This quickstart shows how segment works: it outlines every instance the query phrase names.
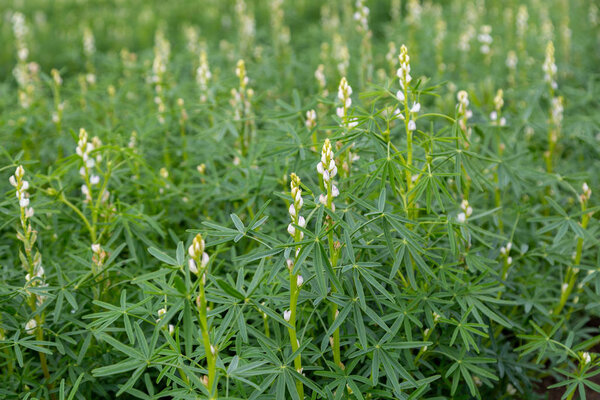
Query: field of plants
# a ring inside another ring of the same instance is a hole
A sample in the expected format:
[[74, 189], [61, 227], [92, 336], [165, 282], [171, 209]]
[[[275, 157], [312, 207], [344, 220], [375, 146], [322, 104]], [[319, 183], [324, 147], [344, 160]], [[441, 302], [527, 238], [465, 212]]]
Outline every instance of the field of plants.
[[0, 8], [0, 399], [403, 399], [600, 399], [600, 3], [594, 0], [172, 0], [4, 0]]

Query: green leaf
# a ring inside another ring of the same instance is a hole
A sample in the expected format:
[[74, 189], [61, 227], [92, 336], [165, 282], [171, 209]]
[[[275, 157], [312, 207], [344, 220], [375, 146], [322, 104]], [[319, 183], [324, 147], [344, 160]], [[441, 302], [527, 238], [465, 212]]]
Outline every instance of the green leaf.
[[177, 261], [160, 250], [156, 248], [152, 247], [148, 248], [149, 253], [159, 260], [169, 265], [175, 266], [179, 265]]

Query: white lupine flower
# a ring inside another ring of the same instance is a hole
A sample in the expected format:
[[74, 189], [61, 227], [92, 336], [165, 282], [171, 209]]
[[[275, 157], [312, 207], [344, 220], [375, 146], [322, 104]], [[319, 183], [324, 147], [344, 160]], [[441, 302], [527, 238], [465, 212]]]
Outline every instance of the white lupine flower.
[[98, 254], [101, 252], [101, 248], [100, 244], [93, 244], [92, 243], [91, 248], [93, 252], [93, 253]]
[[292, 236], [295, 236], [296, 231], [294, 226], [290, 223], [287, 228], [288, 233]]
[[209, 255], [205, 252], [203, 252], [201, 262], [201, 267], [204, 268], [208, 265], [210, 259]]
[[515, 387], [511, 384], [509, 383], [506, 388], [507, 395], [508, 394], [512, 396], [515, 395], [517, 391]]
[[518, 59], [515, 51], [511, 50], [507, 53], [507, 57], [505, 63], [508, 68], [514, 71], [516, 68], [518, 63]]
[[316, 111], [312, 109], [306, 112], [306, 120], [305, 124], [308, 129], [311, 130], [316, 126], [317, 121], [316, 120], [317, 118]]
[[321, 90], [326, 90], [326, 80], [324, 72], [324, 65], [320, 64], [315, 72], [314, 76], [318, 83]]
[[210, 348], [212, 355], [215, 356], [217, 351], [216, 347], [212, 345], [211, 344]]
[[507, 265], [512, 265], [513, 260], [512, 257], [508, 256], [506, 261], [507, 263]]
[[398, 90], [396, 94], [396, 98], [401, 102], [404, 102], [405, 98], [404, 92], [402, 90]]
[[549, 41], [546, 48], [546, 53], [545, 60], [542, 67], [544, 74], [544, 80], [550, 85], [553, 90], [557, 88], [556, 76], [557, 72], [557, 67], [555, 63], [554, 52], [554, 46], [552, 41]]
[[162, 318], [167, 311], [166, 308], [163, 308], [159, 309], [157, 313], [160, 320], [161, 317]]
[[28, 321], [25, 326], [26, 333], [31, 335], [32, 334], [34, 333], [37, 327], [37, 321], [34, 319], [32, 319]]
[[591, 197], [592, 191], [591, 189], [585, 181], [582, 185], [582, 194], [580, 195], [580, 199], [582, 202], [583, 203], [587, 202]]
[[584, 365], [587, 364], [589, 364], [591, 361], [591, 357], [589, 353], [590, 352], [586, 352], [582, 353], [582, 358]]
[[478, 40], [481, 44], [480, 50], [482, 54], [489, 54], [490, 52], [490, 47], [493, 41], [492, 36], [491, 38], [492, 27], [489, 25], [483, 25], [481, 28], [480, 33], [478, 36]]
[[408, 124], [408, 129], [409, 131], [413, 131], [416, 130], [416, 124], [414, 120], [410, 120]]
[[85, 26], [83, 36], [83, 45], [84, 53], [88, 58], [92, 56], [95, 52], [95, 42], [93, 34], [90, 28]]
[[284, 319], [286, 322], [290, 322], [289, 321], [291, 317], [291, 310], [285, 310], [283, 314]]
[[168, 326], [168, 331], [170, 335], [173, 335], [175, 331], [175, 329], [174, 325], [170, 324]]
[[191, 258], [195, 260], [199, 259], [203, 253], [204, 252], [205, 244], [204, 240], [202, 238], [201, 234], [197, 234], [194, 238], [191, 245], [190, 245], [188, 249], [188, 253]]
[[208, 84], [212, 76], [208, 63], [206, 51], [203, 49], [200, 53], [200, 62], [196, 72], [196, 80], [200, 88], [201, 92], [201, 100], [206, 102], [207, 96]]
[[188, 264], [189, 269], [191, 273], [196, 274], [198, 274], [198, 269], [196, 263], [194, 259], [189, 259]]
[[564, 292], [562, 293], [566, 292], [567, 288], [568, 290], [568, 283], [563, 283], [561, 286], [561, 292]]
[[[552, 99], [551, 110], [551, 123], [556, 127], [560, 127], [562, 122], [564, 109], [563, 102], [563, 96], [559, 96]], [[556, 137], [552, 139], [556, 142]]]
[[306, 226], [306, 222], [304, 217], [300, 216], [299, 215], [297, 225], [304, 228]]
[[471, 216], [473, 211], [472, 207], [470, 206], [467, 200], [463, 200], [461, 203], [461, 208], [463, 212], [459, 213], [457, 217], [457, 218], [460, 223], [464, 223], [465, 222], [467, 218]]
[[93, 185], [97, 185], [100, 181], [100, 177], [97, 175], [91, 175], [90, 180], [90, 184]]
[[[296, 230], [293, 224], [295, 224], [301, 227], [305, 227], [306, 223], [305, 219], [299, 213], [301, 208], [303, 204], [302, 195], [302, 190], [300, 184], [300, 178], [294, 173], [290, 174], [291, 180], [290, 186], [291, 190], [291, 194], [294, 199], [288, 210], [290, 217], [292, 222], [289, 224], [287, 229], [289, 234], [294, 237], [296, 236]], [[300, 240], [303, 238], [304, 234], [300, 230], [299, 235]]]
[[364, 32], [362, 33], [368, 32], [369, 28], [368, 27], [368, 16], [370, 12], [369, 8], [364, 5], [364, 0], [357, 0], [356, 3], [357, 10], [354, 14], [354, 19], [359, 23], [357, 28], [359, 32]]
[[517, 31], [517, 35], [521, 38], [523, 38], [527, 29], [528, 20], [528, 16], [529, 17], [527, 8], [525, 5], [521, 5], [518, 10], [516, 20]]
[[288, 258], [287, 260], [286, 258], [286, 264], [287, 268], [291, 271], [293, 268], [294, 263], [293, 260]]
[[411, 108], [410, 111], [412, 113], [417, 113], [419, 112], [421, 107], [420, 103], [416, 103], [416, 101]]
[[400, 85], [404, 90], [406, 85], [410, 84], [412, 78], [410, 74], [410, 56], [409, 58], [407, 47], [403, 44], [401, 47], [399, 58], [399, 62], [400, 66], [397, 71], [397, 75], [400, 80]]
[[297, 278], [297, 285], [298, 287], [302, 286], [304, 281], [302, 276], [300, 275], [298, 275]]
[[[335, 177], [337, 173], [337, 168], [335, 162], [331, 144], [327, 138], [322, 148], [321, 159], [317, 166], [317, 170], [322, 176], [324, 181], [327, 185], [329, 191], [329, 183], [331, 179]], [[336, 198], [339, 194], [339, 191], [335, 185], [331, 182], [331, 196]], [[318, 200], [323, 204], [327, 205], [327, 196], [322, 194]], [[332, 202], [332, 208], [334, 207]]]
[[332, 197], [338, 197], [339, 195], [339, 190], [336, 186], [332, 184]]
[[342, 119], [342, 126], [347, 125], [348, 109], [351, 106], [352, 102], [351, 98], [352, 90], [346, 78], [342, 76], [338, 89], [338, 98], [343, 106], [337, 108], [336, 111], [337, 116]]

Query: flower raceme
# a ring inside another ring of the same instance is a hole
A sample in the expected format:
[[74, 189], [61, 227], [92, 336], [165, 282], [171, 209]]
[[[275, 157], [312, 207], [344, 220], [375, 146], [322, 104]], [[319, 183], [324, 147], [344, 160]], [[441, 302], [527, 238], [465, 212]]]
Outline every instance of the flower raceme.
[[410, 74], [411, 69], [410, 66], [410, 57], [408, 54], [408, 50], [406, 46], [402, 44], [399, 59], [400, 66], [397, 71], [397, 75], [400, 80], [400, 84], [403, 90], [411, 82], [412, 78]]
[[472, 207], [470, 206], [468, 201], [464, 199], [461, 203], [461, 208], [463, 212], [459, 213], [457, 217], [458, 222], [463, 223], [472, 215], [473, 211]]
[[302, 192], [300, 185], [301, 182], [299, 177], [295, 173], [291, 173], [291, 181], [290, 185], [291, 189], [291, 193], [293, 200], [292, 204], [290, 204], [288, 211], [292, 222], [288, 226], [287, 230], [290, 235], [296, 239], [302, 240], [304, 235], [302, 231], [296, 231], [294, 224], [301, 227], [305, 227], [306, 223], [305, 218], [300, 215], [299, 212], [303, 205]]
[[[188, 253], [191, 258], [189, 261], [189, 268], [191, 272], [197, 275], [206, 268], [209, 262], [210, 258], [208, 254], [204, 251], [205, 247], [205, 243], [201, 235], [202, 234], [197, 234], [194, 238], [191, 244], [188, 249]], [[198, 263], [200, 268], [198, 270]]]
[[327, 195], [321, 194], [319, 200], [323, 204], [329, 207], [333, 210], [336, 209], [331, 199], [339, 195], [339, 189], [333, 184], [332, 179], [337, 175], [337, 169], [331, 144], [329, 139], [326, 139], [322, 149], [321, 160], [317, 165], [317, 171], [322, 175], [323, 181], [327, 189]]
[[549, 41], [546, 48], [546, 53], [545, 60], [542, 67], [544, 74], [544, 79], [550, 86], [553, 90], [557, 89], [556, 74], [557, 76], [557, 67], [555, 63], [555, 59], [554, 55], [555, 51], [554, 47], [553, 42]]
[[317, 115], [315, 110], [311, 109], [306, 112], [306, 119], [305, 124], [308, 129], [311, 130], [315, 128], [317, 121]]
[[341, 102], [341, 106], [336, 108], [336, 113], [338, 117], [342, 119], [341, 127], [347, 127], [351, 128], [357, 125], [357, 121], [350, 121], [348, 117], [348, 111], [352, 103], [351, 96], [353, 92], [351, 87], [345, 77], [342, 77], [338, 89], [338, 98]]
[[9, 179], [10, 184], [16, 189], [16, 196], [19, 201], [19, 205], [21, 209], [23, 209], [25, 214], [28, 218], [32, 217], [34, 213], [33, 208], [29, 207], [30, 202], [29, 198], [29, 194], [26, 192], [29, 188], [29, 182], [23, 179], [25, 172], [24, 168], [20, 164], [16, 169], [14, 174]]

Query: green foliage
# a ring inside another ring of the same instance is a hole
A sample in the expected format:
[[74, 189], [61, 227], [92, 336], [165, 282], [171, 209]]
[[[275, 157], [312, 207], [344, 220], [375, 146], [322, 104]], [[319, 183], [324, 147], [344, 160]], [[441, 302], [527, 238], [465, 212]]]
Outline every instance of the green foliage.
[[[0, 398], [46, 399], [131, 398], [214, 399], [541, 399], [554, 389], [565, 399], [593, 397], [599, 387], [600, 255], [598, 212], [600, 137], [598, 54], [600, 12], [597, 4], [582, 0], [522, 1], [349, 1], [126, 1], [91, 2], [31, 0], [2, 3], [0, 33], [0, 131], [0, 186], [6, 195], [0, 202]], [[337, 87], [343, 77], [353, 91]]]

